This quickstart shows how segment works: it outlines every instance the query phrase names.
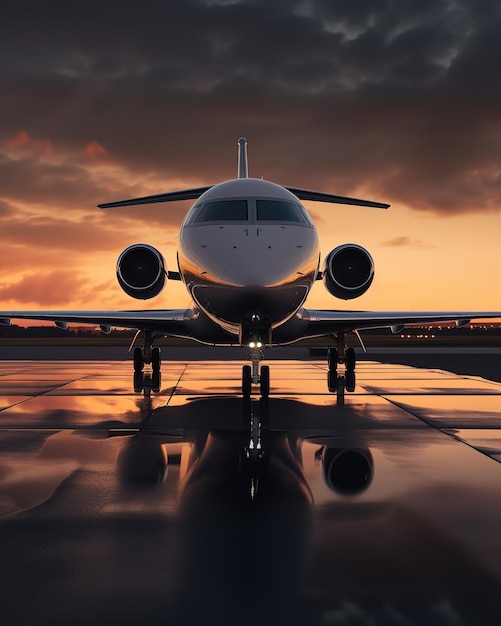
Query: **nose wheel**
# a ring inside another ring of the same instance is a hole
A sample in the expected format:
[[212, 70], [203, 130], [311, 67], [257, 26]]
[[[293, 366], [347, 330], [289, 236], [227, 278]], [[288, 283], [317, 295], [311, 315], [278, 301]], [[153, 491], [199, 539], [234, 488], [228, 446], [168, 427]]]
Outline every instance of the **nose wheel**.
[[252, 387], [252, 371], [250, 365], [244, 365], [242, 368], [242, 393], [244, 397], [248, 397], [251, 395]]
[[270, 369], [268, 365], [262, 365], [256, 382], [253, 378], [251, 365], [244, 365], [242, 368], [242, 393], [244, 397], [251, 397], [253, 383], [259, 384], [260, 394], [263, 397], [268, 397], [270, 390]]

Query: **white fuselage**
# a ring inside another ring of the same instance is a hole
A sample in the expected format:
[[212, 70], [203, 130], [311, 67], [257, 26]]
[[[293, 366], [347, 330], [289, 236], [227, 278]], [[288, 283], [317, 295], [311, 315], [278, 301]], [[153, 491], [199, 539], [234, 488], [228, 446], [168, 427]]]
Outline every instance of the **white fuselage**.
[[306, 211], [296, 196], [282, 187], [260, 179], [243, 178], [233, 180], [217, 185], [201, 195], [188, 213], [180, 229], [178, 259], [180, 273], [194, 301], [210, 318], [227, 331], [237, 334], [243, 318], [255, 310], [270, 321], [271, 328], [276, 328], [293, 316], [303, 304], [316, 277], [319, 265], [319, 252], [317, 232]]

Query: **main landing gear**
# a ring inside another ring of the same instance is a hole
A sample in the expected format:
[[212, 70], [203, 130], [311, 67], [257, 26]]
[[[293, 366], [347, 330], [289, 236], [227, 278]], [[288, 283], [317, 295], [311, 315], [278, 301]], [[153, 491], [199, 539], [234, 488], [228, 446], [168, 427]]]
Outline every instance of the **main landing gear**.
[[[356, 356], [354, 348], [346, 346], [344, 331], [339, 331], [336, 338], [336, 346], [330, 347], [328, 351], [328, 374], [327, 379], [329, 391], [343, 396], [345, 390], [352, 393], [355, 389], [356, 383], [355, 369], [356, 365]], [[338, 364], [344, 364], [344, 371], [338, 375]]]
[[[153, 345], [153, 337], [151, 331], [145, 331], [143, 347], [138, 346], [134, 348], [133, 356], [134, 370], [134, 390], [139, 393], [147, 388], [156, 392], [160, 392], [161, 378], [161, 351], [159, 347]], [[146, 364], [151, 365], [151, 372], [144, 373], [144, 368]]]
[[270, 390], [270, 369], [268, 365], [258, 366], [263, 357], [263, 351], [259, 348], [249, 348], [248, 357], [251, 361], [253, 365], [244, 365], [242, 369], [242, 393], [244, 397], [250, 397], [252, 390], [252, 384], [260, 384], [260, 392], [262, 397], [268, 397]]

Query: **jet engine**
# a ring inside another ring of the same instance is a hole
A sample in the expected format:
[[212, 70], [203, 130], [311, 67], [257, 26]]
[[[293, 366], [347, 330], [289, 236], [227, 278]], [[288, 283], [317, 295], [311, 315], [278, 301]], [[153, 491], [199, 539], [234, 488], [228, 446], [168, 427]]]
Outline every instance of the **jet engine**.
[[128, 295], [137, 299], [149, 299], [158, 295], [164, 287], [166, 278], [166, 267], [162, 254], [153, 247], [146, 244], [134, 244], [125, 249], [118, 258], [116, 271], [118, 281], [121, 287]]
[[366, 249], [356, 244], [344, 244], [331, 251], [325, 259], [322, 271], [324, 285], [331, 294], [338, 298], [346, 300], [356, 298], [364, 294], [372, 283], [374, 276], [374, 263], [372, 257]]

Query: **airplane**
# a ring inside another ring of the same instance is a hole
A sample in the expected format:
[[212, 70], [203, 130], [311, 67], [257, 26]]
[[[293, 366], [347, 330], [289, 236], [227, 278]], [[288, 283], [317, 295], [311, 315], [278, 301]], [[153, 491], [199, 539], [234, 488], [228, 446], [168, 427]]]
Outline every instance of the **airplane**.
[[[161, 366], [160, 348], [153, 343], [162, 336], [192, 339], [202, 344], [247, 346], [250, 363], [242, 366], [242, 395], [250, 396], [254, 385], [258, 385], [261, 395], [267, 397], [270, 391], [270, 367], [261, 364], [264, 348], [292, 344], [302, 339], [326, 336], [333, 340], [328, 352], [327, 386], [330, 392], [338, 391], [340, 378], [349, 392], [355, 391], [356, 350], [346, 345], [346, 334], [366, 329], [390, 328], [394, 334], [411, 324], [454, 321], [460, 327], [477, 318], [501, 318], [501, 312], [475, 311], [382, 311], [318, 310], [305, 308], [305, 301], [315, 281], [321, 280], [329, 293], [337, 299], [350, 300], [363, 295], [373, 283], [375, 268], [373, 258], [365, 248], [352, 242], [339, 245], [329, 252], [322, 264], [316, 228], [301, 200], [388, 209], [388, 204], [288, 186], [249, 177], [246, 138], [238, 141], [238, 178], [217, 184], [100, 204], [99, 209], [187, 200], [195, 200], [180, 226], [177, 255], [178, 271], [168, 270], [162, 254], [151, 245], [139, 242], [128, 247], [118, 257], [116, 271], [118, 282], [124, 292], [135, 299], [148, 300], [159, 295], [168, 280], [182, 280], [192, 299], [192, 306], [183, 309], [139, 310], [108, 310], [0, 311], [0, 323], [10, 324], [12, 319], [51, 321], [64, 330], [71, 323], [98, 325], [105, 334], [114, 327], [137, 330], [131, 349], [141, 333], [144, 345], [135, 347], [133, 354], [134, 372], [141, 377], [145, 364], [149, 364], [158, 382]], [[344, 364], [344, 375], [338, 376], [338, 364]]]

